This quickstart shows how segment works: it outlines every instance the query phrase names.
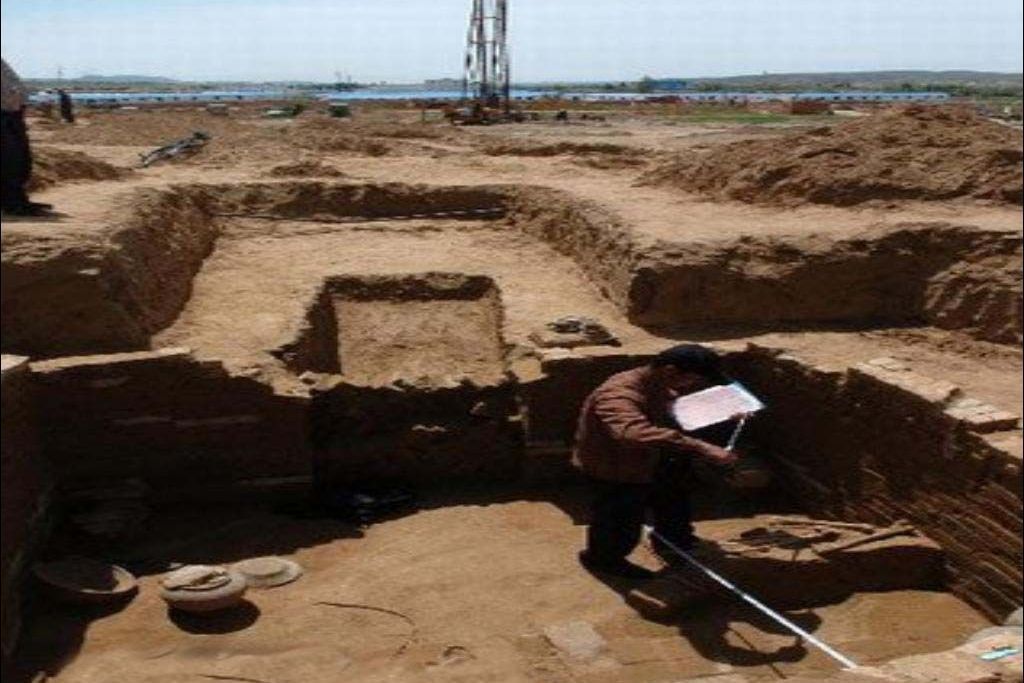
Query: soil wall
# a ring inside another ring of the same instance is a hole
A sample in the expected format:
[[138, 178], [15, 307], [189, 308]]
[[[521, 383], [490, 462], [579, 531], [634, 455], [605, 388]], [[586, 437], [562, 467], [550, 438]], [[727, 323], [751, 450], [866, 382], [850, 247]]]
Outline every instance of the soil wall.
[[150, 335], [173, 321], [190, 295], [192, 278], [213, 247], [219, 229], [193, 198], [175, 191], [141, 190], [126, 194], [106, 219], [110, 227], [79, 237], [42, 241], [4, 233], [2, 269], [2, 304], [3, 350], [37, 357], [142, 349], [147, 346]]
[[151, 336], [174, 321], [191, 294], [192, 280], [222, 232], [221, 216], [263, 216], [271, 218], [404, 218], [421, 215], [477, 218], [502, 216], [507, 188], [500, 186], [434, 188], [398, 184], [370, 185], [295, 181], [228, 185], [179, 185], [164, 190], [142, 189], [126, 193], [103, 219], [108, 224], [100, 230], [44, 241], [23, 235], [3, 233], [2, 300], [3, 351], [37, 358], [147, 349]]
[[20, 584], [25, 568], [44, 537], [52, 487], [49, 470], [42, 457], [36, 420], [36, 394], [27, 359], [4, 355], [2, 377], [2, 440], [2, 468], [0, 472], [2, 519], [2, 543], [0, 547], [0, 580], [2, 587], [0, 602], [0, 637], [5, 662], [15, 643], [20, 629]]
[[355, 184], [300, 181], [285, 182], [181, 186], [177, 190], [202, 202], [211, 215], [226, 214], [234, 216], [267, 216], [281, 218], [334, 218], [357, 217], [372, 218], [405, 217], [423, 214], [463, 213], [474, 218], [484, 215], [499, 216], [505, 211], [505, 198], [508, 188], [500, 185], [439, 187], [396, 183], [372, 184]]
[[[748, 437], [764, 447], [759, 451], [771, 456], [785, 486], [809, 514], [886, 525], [905, 518], [942, 546], [948, 559], [946, 579], [951, 590], [994, 619], [1000, 619], [1022, 603], [1022, 502], [1019, 418], [967, 397], [954, 385], [914, 374], [892, 359], [880, 359], [843, 371], [816, 368], [802, 360], [753, 346], [747, 351], [726, 356], [730, 371], [765, 401], [769, 408], [749, 425]], [[612, 374], [645, 363], [647, 356], [617, 354], [587, 357], [573, 355], [543, 359], [532, 375], [524, 374], [520, 390], [525, 408], [528, 444], [563, 447], [527, 451], [565, 459], [572, 440], [579, 408], [586, 394]]]
[[1021, 239], [1015, 235], [979, 241], [959, 260], [927, 280], [923, 295], [923, 316], [928, 322], [940, 328], [965, 330], [977, 338], [1001, 343], [1022, 344], [1022, 295], [1021, 276], [1022, 248]]
[[624, 310], [628, 307], [633, 271], [640, 257], [640, 249], [628, 229], [613, 215], [594, 203], [578, 200], [563, 192], [539, 187], [520, 187], [510, 192], [508, 202], [508, 218], [510, 225], [549, 244], [559, 252], [573, 258], [606, 297]]
[[812, 324], [831, 323], [875, 325], [932, 324], [942, 328], [963, 330], [982, 340], [1021, 344], [1022, 277], [1020, 271], [1021, 234], [942, 223], [909, 223], [838, 239], [826, 236], [754, 237], [715, 242], [660, 241], [642, 245], [616, 217], [600, 207], [552, 189], [524, 187], [509, 192], [509, 224], [548, 243], [578, 262], [598, 288], [638, 325], [655, 328], [683, 327], [700, 324]]
[[894, 229], [868, 231], [860, 235], [837, 240], [821, 237], [778, 239], [749, 238], [725, 243], [686, 245], [666, 242], [645, 253], [632, 275], [627, 310], [632, 321], [643, 326], [664, 327], [711, 323], [760, 324], [830, 323], [888, 325], [927, 323], [953, 329], [964, 329], [983, 339], [1013, 344], [1021, 341], [1021, 275], [1019, 269], [1021, 242], [1020, 235], [942, 224], [907, 224]]
[[245, 490], [244, 483], [310, 475], [307, 398], [275, 395], [269, 387], [246, 377], [231, 377], [218, 362], [198, 361], [185, 349], [164, 349], [159, 351], [63, 358], [31, 364], [39, 389], [39, 409], [49, 420], [42, 434], [43, 444], [59, 485], [73, 486], [135, 478], [145, 481], [158, 498], [214, 497]]
[[512, 384], [479, 388], [469, 385], [448, 388], [376, 387], [340, 384], [314, 394], [313, 414], [316, 482], [327, 488], [379, 481], [443, 487], [448, 484], [514, 480], [521, 474], [523, 437], [518, 403]]
[[810, 513], [881, 524], [905, 518], [942, 546], [948, 557], [949, 589], [994, 619], [1001, 619], [1022, 603], [1022, 492], [1019, 419], [964, 396], [955, 385], [914, 374], [892, 359], [879, 359], [839, 372], [816, 367], [796, 358], [756, 348], [732, 358], [733, 372], [770, 406], [753, 424], [752, 436], [769, 445], [785, 481]]
[[636, 367], [647, 361], [649, 357], [632, 354], [565, 356], [550, 355], [542, 359], [536, 367], [528, 370], [516, 368], [520, 381], [519, 389], [525, 409], [527, 437], [530, 442], [570, 445], [573, 441], [581, 405], [588, 394], [613, 374]]

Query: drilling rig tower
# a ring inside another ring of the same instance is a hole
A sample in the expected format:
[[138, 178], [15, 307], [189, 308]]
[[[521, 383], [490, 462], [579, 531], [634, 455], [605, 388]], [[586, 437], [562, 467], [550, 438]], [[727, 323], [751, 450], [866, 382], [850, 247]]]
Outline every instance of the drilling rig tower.
[[463, 87], [463, 96], [476, 108], [498, 110], [505, 116], [509, 116], [511, 107], [510, 96], [510, 65], [507, 36], [508, 0], [473, 0], [467, 43]]

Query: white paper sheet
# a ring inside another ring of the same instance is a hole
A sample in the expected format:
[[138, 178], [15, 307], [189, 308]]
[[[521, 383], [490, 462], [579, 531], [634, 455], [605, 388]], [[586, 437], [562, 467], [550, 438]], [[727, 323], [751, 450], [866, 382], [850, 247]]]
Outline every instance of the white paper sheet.
[[727, 385], [717, 386], [677, 398], [672, 405], [672, 413], [681, 428], [686, 431], [691, 431], [726, 421], [739, 414], [753, 413], [761, 410], [766, 406], [737, 381]]

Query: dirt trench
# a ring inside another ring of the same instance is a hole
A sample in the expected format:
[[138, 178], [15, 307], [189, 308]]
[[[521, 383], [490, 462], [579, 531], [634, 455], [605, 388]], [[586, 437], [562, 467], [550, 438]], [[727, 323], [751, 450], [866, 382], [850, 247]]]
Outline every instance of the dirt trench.
[[651, 328], [684, 328], [712, 324], [780, 325], [789, 326], [828, 324], [876, 327], [924, 324], [965, 331], [979, 339], [1007, 344], [1021, 344], [1022, 278], [1019, 269], [1022, 245], [1020, 232], [991, 230], [940, 222], [898, 224], [886, 227], [866, 227], [857, 234], [834, 237], [824, 234], [760, 237], [753, 228], [747, 236], [726, 240], [644, 240], [632, 233], [620, 218], [593, 202], [578, 201], [561, 192], [538, 188], [519, 188], [510, 195], [508, 222], [517, 229], [546, 241], [578, 262], [598, 288], [625, 313], [633, 324]]
[[3, 233], [2, 298], [3, 351], [38, 357], [145, 349], [152, 334], [172, 322], [191, 293], [192, 278], [214, 247], [221, 226], [193, 196], [179, 191], [146, 189], [123, 195], [104, 221], [108, 224], [100, 231], [73, 237], [39, 241], [29, 237]]
[[1012, 265], [1021, 259], [1021, 236], [999, 231], [984, 231], [948, 224], [909, 224], [841, 238], [745, 238], [731, 242], [693, 245], [662, 243], [645, 252], [634, 272], [627, 299], [630, 318], [638, 324], [653, 326], [681, 326], [719, 323], [775, 324], [830, 323], [876, 327], [923, 324], [968, 331], [979, 339], [1010, 344], [1021, 343], [1021, 273]]
[[193, 278], [214, 248], [226, 221], [244, 218], [333, 222], [416, 219], [426, 217], [484, 219], [539, 240], [573, 259], [603, 296], [618, 306], [634, 325], [654, 329], [710, 324], [838, 324], [862, 327], [925, 324], [966, 331], [983, 340], [1013, 344], [1021, 341], [1020, 234], [941, 223], [902, 224], [887, 228], [868, 228], [855, 236], [744, 237], [726, 241], [643, 240], [605, 208], [552, 189], [498, 185], [447, 187], [285, 181], [226, 185], [178, 185], [163, 189], [135, 190], [119, 198], [101, 231], [72, 240], [39, 243], [14, 235], [4, 237], [3, 290], [4, 351], [38, 356], [144, 349], [152, 336], [172, 323], [190, 298]]
[[161, 189], [137, 189], [120, 196], [103, 218], [102, 229], [72, 238], [58, 238], [40, 242], [33, 237], [4, 233], [2, 311], [5, 352], [40, 357], [146, 349], [153, 334], [171, 325], [191, 295], [194, 276], [215, 247], [226, 218], [255, 215], [308, 218], [318, 216], [330, 219], [408, 218], [417, 215], [446, 215], [450, 217], [494, 217], [503, 214], [502, 188], [458, 188], [428, 189], [398, 184], [376, 186], [293, 182], [238, 185], [179, 185]]

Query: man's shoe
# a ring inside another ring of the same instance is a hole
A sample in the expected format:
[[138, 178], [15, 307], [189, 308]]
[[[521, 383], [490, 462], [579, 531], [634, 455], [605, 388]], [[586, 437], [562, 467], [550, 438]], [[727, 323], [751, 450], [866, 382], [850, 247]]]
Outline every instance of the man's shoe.
[[608, 575], [629, 580], [649, 580], [655, 578], [656, 572], [632, 563], [624, 559], [613, 561], [599, 561], [592, 558], [585, 549], [579, 553], [578, 557], [581, 565], [591, 573]]

